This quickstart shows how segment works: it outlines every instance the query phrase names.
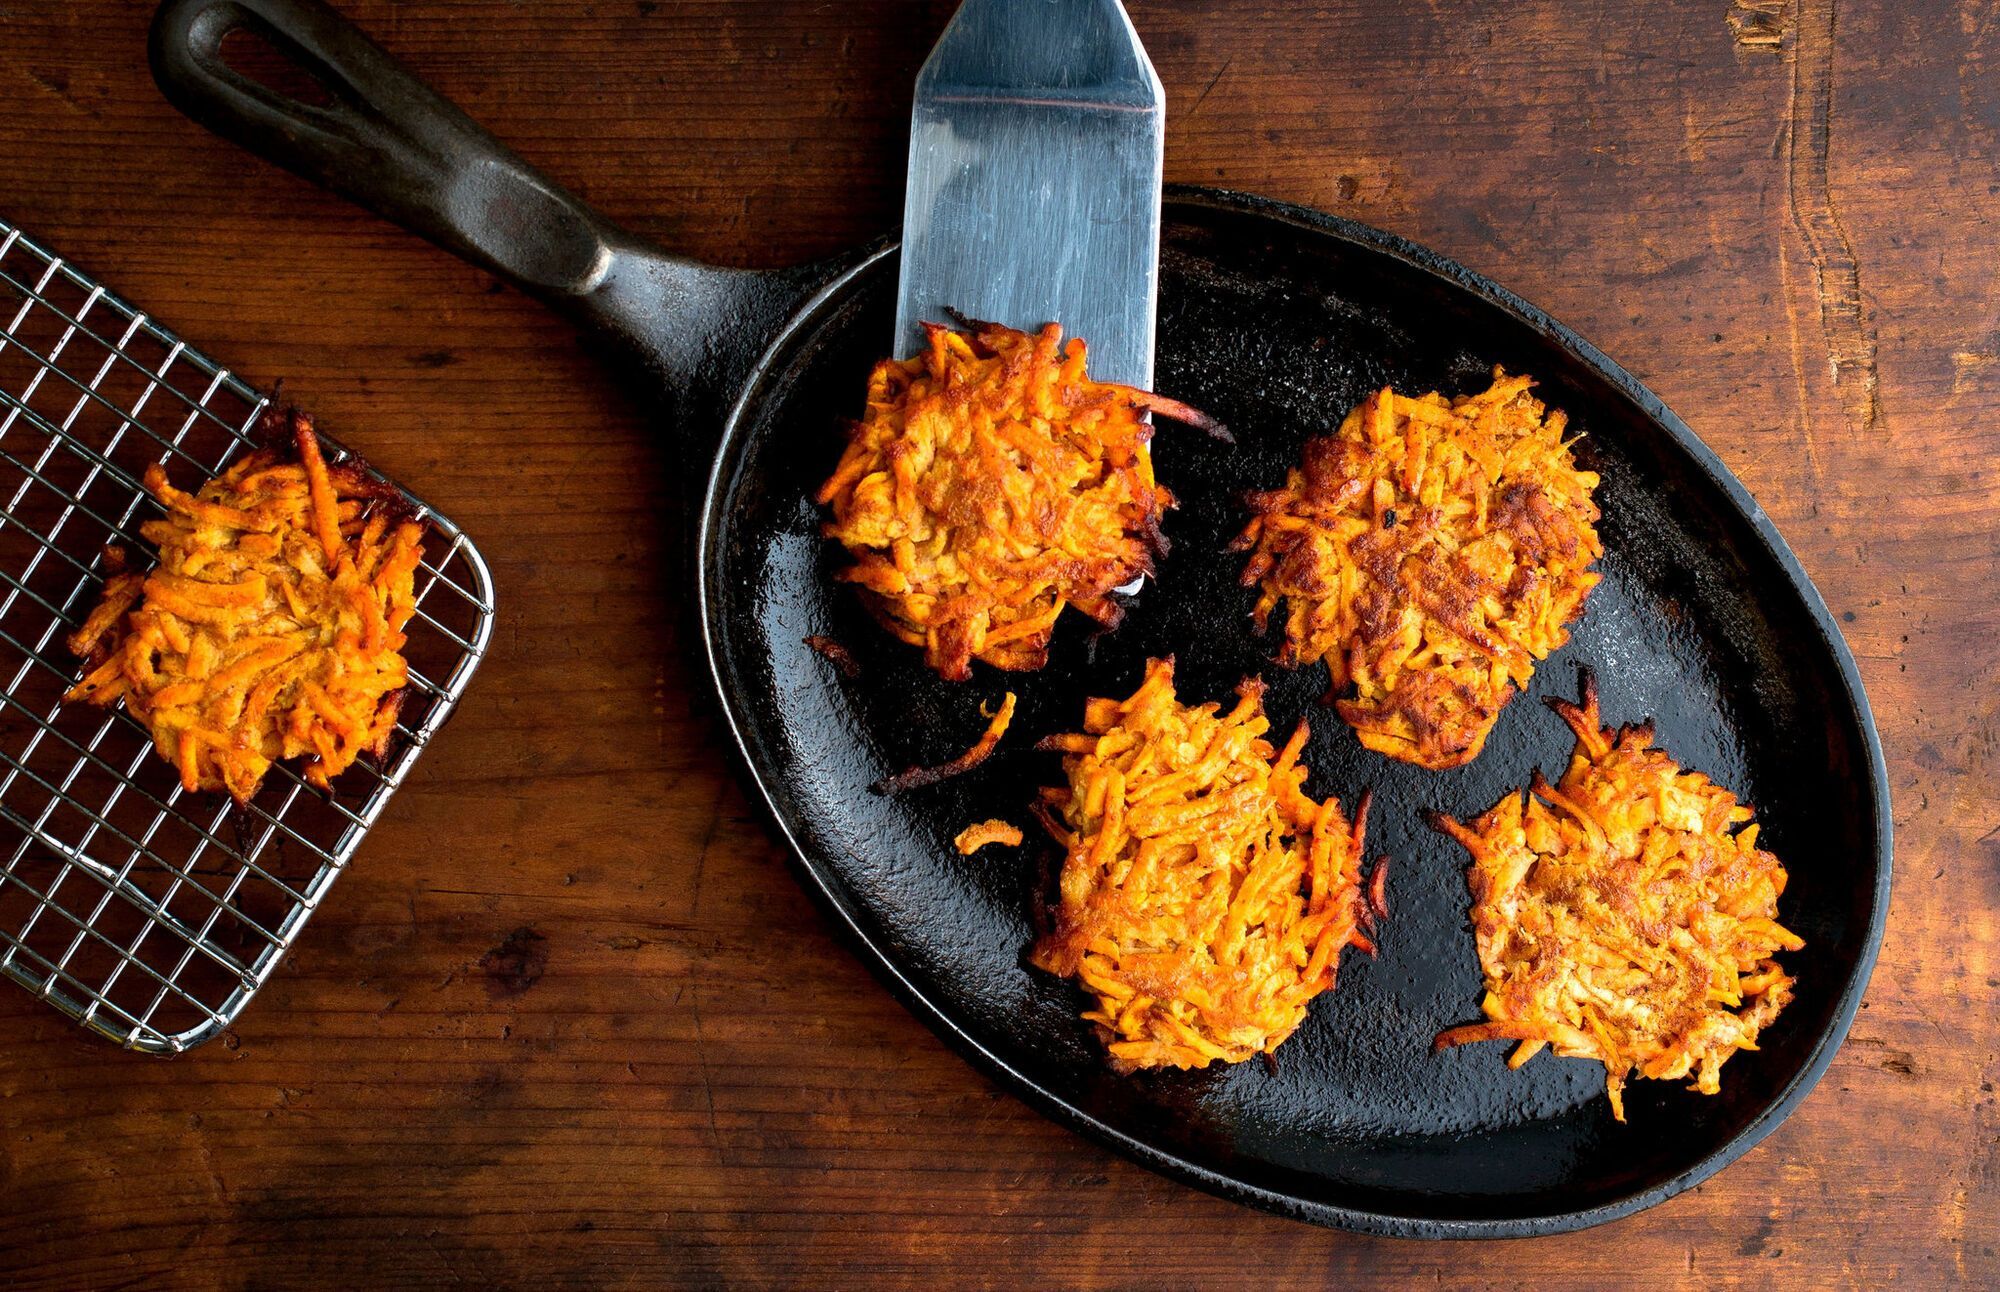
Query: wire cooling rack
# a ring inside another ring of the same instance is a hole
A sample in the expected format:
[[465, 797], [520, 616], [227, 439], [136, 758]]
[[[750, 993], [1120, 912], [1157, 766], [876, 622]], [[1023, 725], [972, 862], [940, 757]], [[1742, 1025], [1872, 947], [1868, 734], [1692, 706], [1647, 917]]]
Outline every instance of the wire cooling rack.
[[161, 512], [138, 481], [154, 461], [189, 489], [247, 449], [266, 398], [0, 219], [0, 971], [93, 1031], [134, 1050], [175, 1054], [221, 1034], [263, 985], [466, 686], [487, 646], [494, 609], [488, 568], [459, 528], [410, 496], [428, 527], [406, 653], [412, 682], [387, 756], [379, 766], [357, 761], [329, 794], [309, 787], [289, 765], [274, 764], [256, 798], [239, 809], [225, 795], [185, 792], [139, 723], [124, 712], [60, 701], [79, 669], [63, 640], [96, 603], [108, 541], [142, 553], [138, 526]]

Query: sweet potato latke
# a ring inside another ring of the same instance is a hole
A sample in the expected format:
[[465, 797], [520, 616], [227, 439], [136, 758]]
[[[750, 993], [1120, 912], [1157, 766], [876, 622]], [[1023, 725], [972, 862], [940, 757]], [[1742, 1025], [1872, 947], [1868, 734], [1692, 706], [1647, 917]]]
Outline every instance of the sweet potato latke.
[[177, 767], [188, 791], [223, 789], [247, 803], [275, 758], [305, 758], [305, 779], [323, 788], [363, 751], [383, 754], [407, 679], [403, 629], [414, 611], [413, 572], [421, 556], [421, 526], [401, 518], [402, 496], [353, 465], [327, 466], [307, 416], [292, 410], [267, 416], [266, 431], [289, 433], [293, 455], [269, 447], [246, 457], [191, 495], [173, 487], [158, 464], [148, 469], [144, 484], [168, 513], [140, 530], [159, 550], [159, 563], [150, 573], [120, 572], [108, 579], [100, 603], [68, 642], [86, 662], [86, 674], [64, 697], [107, 706], [122, 698], [131, 713], [150, 727], [159, 753]]
[[1447, 1029], [1436, 1040], [1437, 1049], [1494, 1038], [1520, 1041], [1508, 1064], [1518, 1068], [1547, 1044], [1559, 1055], [1601, 1060], [1614, 1113], [1623, 1122], [1622, 1086], [1628, 1074], [1663, 1080], [1695, 1074], [1693, 1089], [1717, 1094], [1720, 1067], [1736, 1050], [1754, 1050], [1756, 1038], [1790, 999], [1794, 981], [1772, 958], [1778, 950], [1799, 950], [1803, 941], [1776, 922], [1776, 904], [1788, 877], [1775, 855], [1757, 848], [1752, 811], [1700, 773], [1685, 772], [1652, 742], [1651, 725], [1603, 730], [1595, 687], [1586, 677], [1583, 706], [1550, 702], [1576, 733], [1578, 745], [1558, 786], [1534, 776], [1531, 795], [1511, 795], [1468, 825], [1434, 813], [1430, 822], [1470, 850], [1474, 928], [1486, 983], [1485, 1022]]
[[1252, 551], [1242, 582], [1263, 587], [1253, 615], [1260, 632], [1281, 600], [1288, 603], [1280, 661], [1291, 667], [1327, 660], [1336, 707], [1368, 749], [1433, 770], [1459, 766], [1476, 758], [1504, 703], [1531, 677], [1535, 663], [1562, 646], [1598, 576], [1587, 568], [1601, 553], [1591, 492], [1599, 477], [1576, 467], [1563, 435], [1567, 419], [1529, 394], [1530, 379], [1495, 370], [1494, 384], [1482, 394], [1447, 401], [1436, 392], [1414, 399], [1383, 389], [1351, 411], [1336, 435], [1313, 439], [1282, 489], [1251, 495], [1254, 516], [1234, 546]]
[[1223, 434], [1219, 425], [1185, 405], [1121, 385], [1092, 381], [1085, 375], [1086, 345], [1051, 323], [1035, 335], [983, 322], [966, 333], [926, 324], [930, 347], [916, 358], [878, 363], [870, 378], [865, 417], [851, 429], [845, 453], [816, 497], [834, 516], [824, 530], [855, 558], [838, 577], [859, 585], [873, 615], [894, 635], [924, 649], [927, 664], [950, 681], [967, 679], [974, 657], [1009, 671], [1041, 668], [1057, 618], [1070, 605], [1110, 628], [1124, 613], [1112, 591], [1150, 573], [1165, 548], [1159, 518], [1172, 499], [1154, 479], [1149, 452], [1151, 428], [1139, 415], [1149, 410]]
[[1274, 758], [1259, 680], [1246, 680], [1228, 714], [1216, 702], [1188, 708], [1175, 700], [1172, 661], [1154, 660], [1131, 698], [1088, 700], [1083, 733], [1050, 737], [1040, 747], [1064, 751], [1068, 789], [1046, 788], [1036, 813], [1066, 852], [1052, 928], [1030, 953], [1034, 966], [1077, 979], [1096, 1001], [1083, 1017], [1097, 1024], [1117, 1067], [1200, 1067], [1271, 1052], [1300, 1025], [1311, 997], [1334, 987], [1339, 951], [1350, 944], [1374, 950], [1364, 930], [1374, 916], [1362, 895], [1361, 864], [1367, 806], [1365, 795], [1352, 825], [1333, 799], [1318, 805], [1300, 791], [1307, 770], [1296, 762], [1308, 732], [1303, 722]]

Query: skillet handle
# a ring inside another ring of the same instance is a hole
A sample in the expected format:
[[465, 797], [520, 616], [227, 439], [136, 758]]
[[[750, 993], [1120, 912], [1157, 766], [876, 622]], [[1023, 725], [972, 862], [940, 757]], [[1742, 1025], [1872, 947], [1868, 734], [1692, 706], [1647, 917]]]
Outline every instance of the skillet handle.
[[[719, 339], [761, 322], [775, 326], [796, 298], [788, 278], [712, 267], [663, 253], [625, 233], [531, 167], [321, 0], [166, 0], [156, 13], [148, 46], [154, 76], [170, 103], [217, 134], [410, 230], [620, 339], [677, 391], [707, 375], [711, 384], [726, 379], [732, 357], [718, 354]], [[223, 61], [223, 40], [236, 29], [251, 32], [318, 82], [331, 102], [305, 103], [259, 83]]]

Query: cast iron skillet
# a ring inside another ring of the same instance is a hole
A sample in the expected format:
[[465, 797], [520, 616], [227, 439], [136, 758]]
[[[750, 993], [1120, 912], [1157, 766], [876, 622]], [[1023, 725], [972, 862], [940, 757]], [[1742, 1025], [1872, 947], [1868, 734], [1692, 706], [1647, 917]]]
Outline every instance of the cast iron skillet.
[[[660, 395], [662, 428], [692, 461], [713, 452], [695, 538], [701, 630], [728, 726], [807, 883], [904, 1003], [969, 1058], [1046, 1113], [1151, 1167], [1271, 1211], [1356, 1230], [1435, 1237], [1522, 1235], [1573, 1229], [1632, 1213], [1703, 1180], [1768, 1134], [1813, 1087], [1846, 1032], [1876, 956], [1890, 889], [1890, 825], [1883, 762], [1859, 677], [1826, 608], [1764, 513], [1710, 451], [1644, 387], [1565, 327], [1483, 278], [1401, 239], [1307, 209], [1195, 188], [1171, 191], [1166, 214], [1157, 386], [1228, 421], [1234, 448], [1169, 425], [1156, 436], [1156, 468], [1182, 502], [1168, 520], [1173, 552], [1115, 634], [1065, 623], [1044, 671], [942, 684], [833, 583], [810, 494], [832, 465], [867, 371], [890, 335], [896, 272], [890, 245], [785, 275], [719, 270], [668, 256], [615, 229], [512, 155], [317, 0], [169, 0], [153, 28], [152, 65], [169, 99], [207, 126], [512, 280], [623, 345]], [[1277, 1061], [1195, 1073], [1110, 1074], [1069, 987], [1023, 967], [1036, 859], [993, 852], [961, 859], [948, 841], [967, 822], [1022, 810], [1057, 764], [1027, 749], [1037, 735], [1076, 727], [1086, 695], [1128, 693], [1149, 655], [1175, 654], [1184, 698], [1223, 698], [1242, 675], [1263, 672], [1277, 728], [1309, 716], [1314, 794], [1377, 793], [1370, 841], [1393, 857], [1390, 919], [1376, 960], [1354, 954]], [[1497, 363], [1528, 373], [1586, 435], [1580, 453], [1602, 476], [1604, 578], [1569, 646], [1542, 668], [1471, 766], [1440, 775], [1379, 759], [1315, 701], [1325, 674], [1274, 668], [1271, 643], [1253, 638], [1228, 539], [1241, 525], [1240, 492], [1280, 481], [1303, 444], [1372, 388], [1471, 390]], [[1788, 959], [1800, 991], [1757, 1051], [1731, 1060], [1718, 1098], [1644, 1080], [1628, 1088], [1628, 1125], [1611, 1121], [1598, 1064], [1542, 1057], [1509, 1073], [1502, 1044], [1430, 1054], [1438, 1029], [1477, 1017], [1480, 993], [1460, 850], [1418, 823], [1421, 807], [1469, 816], [1567, 757], [1571, 739], [1539, 698], [1574, 694], [1583, 664], [1596, 669], [1612, 721], [1656, 717], [1665, 748], [1752, 801], [1792, 876], [1780, 913], [1807, 945]], [[889, 799], [868, 792], [883, 773], [960, 752], [981, 727], [976, 701], [1018, 691], [1017, 734], [974, 775]], [[251, 27], [322, 81], [335, 102], [312, 108], [275, 95], [223, 65], [219, 41], [234, 26]], [[850, 680], [802, 644], [813, 633], [845, 642], [861, 666]]]

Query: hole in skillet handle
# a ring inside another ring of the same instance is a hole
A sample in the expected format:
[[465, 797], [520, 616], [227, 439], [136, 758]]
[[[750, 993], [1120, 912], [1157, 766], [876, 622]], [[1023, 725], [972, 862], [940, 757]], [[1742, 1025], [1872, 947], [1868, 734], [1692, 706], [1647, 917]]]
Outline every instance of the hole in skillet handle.
[[222, 33], [219, 44], [220, 60], [231, 70], [273, 93], [305, 106], [323, 108], [333, 105], [336, 99], [328, 87], [299, 61], [296, 56], [282, 48], [266, 33], [248, 25], [233, 25]]

